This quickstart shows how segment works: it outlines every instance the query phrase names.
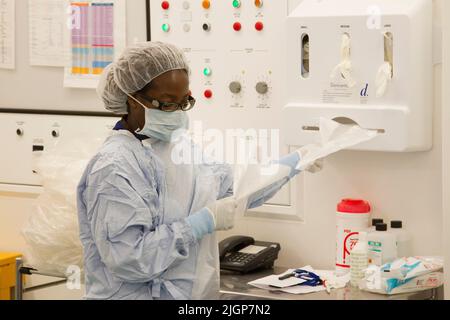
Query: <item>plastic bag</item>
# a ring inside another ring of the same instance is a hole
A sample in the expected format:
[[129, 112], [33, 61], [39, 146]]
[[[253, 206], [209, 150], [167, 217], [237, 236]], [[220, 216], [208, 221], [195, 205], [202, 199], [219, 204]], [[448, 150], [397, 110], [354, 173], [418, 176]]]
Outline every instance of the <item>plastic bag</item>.
[[439, 271], [443, 270], [444, 261], [442, 257], [410, 257], [395, 260], [394, 262], [386, 264], [380, 267], [373, 265], [369, 266], [365, 272], [365, 277], [360, 284], [360, 289], [371, 292], [391, 295], [404, 293], [421, 291], [439, 287], [443, 284], [443, 273]]
[[278, 163], [272, 159], [267, 159], [263, 162], [258, 161], [257, 150], [250, 148], [241, 155], [240, 161], [235, 163], [233, 168], [234, 182], [233, 188], [234, 192], [234, 196], [239, 204], [245, 206], [245, 208], [238, 208], [237, 212], [242, 213], [246, 211], [246, 207], [250, 196], [279, 181], [288, 176], [291, 171], [290, 167]]
[[296, 169], [302, 171], [319, 159], [323, 159], [332, 154], [337, 152], [357, 145], [377, 137], [378, 133], [376, 130], [372, 130], [364, 129], [356, 125], [347, 125], [341, 124], [335, 121], [322, 118], [320, 118], [320, 129], [321, 141], [320, 143], [308, 145], [301, 148], [307, 151], [298, 164]]
[[104, 140], [104, 137], [95, 139], [88, 139], [79, 138], [75, 140], [61, 142], [49, 148], [45, 151], [34, 154], [34, 168], [40, 176], [44, 191], [37, 199], [33, 207], [33, 211], [22, 230], [22, 234], [27, 244], [26, 262], [41, 272], [67, 276], [69, 267], [78, 266], [82, 271], [83, 261], [83, 253], [79, 235], [76, 196], [76, 189], [83, 172], [89, 160]]
[[[377, 131], [364, 129], [356, 125], [344, 125], [332, 120], [321, 118], [320, 125], [321, 143], [307, 145], [299, 149], [301, 155], [303, 149], [305, 155], [301, 157], [296, 169], [303, 171], [318, 161], [334, 153], [370, 140], [374, 138], [378, 135]], [[273, 161], [268, 161], [265, 163], [257, 163], [255, 154], [250, 153], [245, 157], [246, 162], [240, 165], [236, 165], [234, 169], [234, 184], [235, 196], [238, 199], [246, 199], [256, 193], [288, 176], [292, 168], [279, 164]]]
[[248, 164], [246, 168], [245, 172], [241, 173], [239, 179], [235, 176], [236, 186], [234, 196], [235, 194], [236, 199], [247, 199], [252, 195], [277, 182], [288, 176], [291, 170], [291, 168], [287, 166], [279, 164]]

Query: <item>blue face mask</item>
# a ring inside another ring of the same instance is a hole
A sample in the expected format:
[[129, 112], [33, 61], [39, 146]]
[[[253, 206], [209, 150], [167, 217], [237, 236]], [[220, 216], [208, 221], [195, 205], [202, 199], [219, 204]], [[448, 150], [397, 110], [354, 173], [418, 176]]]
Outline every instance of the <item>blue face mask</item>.
[[179, 133], [183, 131], [188, 129], [189, 125], [189, 119], [187, 113], [183, 111], [165, 112], [157, 109], [153, 109], [147, 108], [140, 102], [133, 97], [129, 96], [138, 103], [144, 108], [145, 112], [145, 123], [144, 128], [134, 131], [138, 134], [143, 135], [167, 142], [169, 142], [174, 138], [174, 134]]

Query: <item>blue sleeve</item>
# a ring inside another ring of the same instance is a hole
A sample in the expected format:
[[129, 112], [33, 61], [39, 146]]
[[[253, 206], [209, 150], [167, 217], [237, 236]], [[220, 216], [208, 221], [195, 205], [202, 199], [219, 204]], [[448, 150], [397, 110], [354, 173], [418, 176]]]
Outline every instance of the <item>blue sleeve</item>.
[[160, 276], [163, 272], [188, 258], [190, 250], [190, 246], [197, 243], [191, 228], [185, 219], [169, 224], [159, 224], [159, 218], [161, 210], [157, 192], [151, 188], [146, 189], [144, 196], [136, 191], [136, 186], [132, 186], [130, 182], [131, 178], [116, 174], [109, 174], [97, 184], [89, 185], [86, 194], [87, 211], [90, 218], [92, 236], [103, 262], [113, 275], [126, 282], [147, 282]]
[[254, 194], [249, 197], [248, 206], [247, 204], [248, 209], [253, 209], [261, 206], [276, 195], [293, 177], [297, 175], [300, 171], [295, 169], [300, 159], [299, 155], [296, 151], [282, 158], [277, 162], [280, 164], [285, 165], [291, 168], [291, 172], [288, 176], [261, 190]]

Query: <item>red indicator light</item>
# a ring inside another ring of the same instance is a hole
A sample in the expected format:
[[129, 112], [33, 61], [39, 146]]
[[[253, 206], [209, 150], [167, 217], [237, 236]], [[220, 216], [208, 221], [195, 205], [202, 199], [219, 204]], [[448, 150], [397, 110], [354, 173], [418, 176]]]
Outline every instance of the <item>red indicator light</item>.
[[255, 29], [258, 31], [262, 31], [264, 28], [264, 24], [261, 22], [257, 22], [255, 25]]
[[213, 94], [213, 93], [212, 91], [208, 89], [209, 90], [205, 90], [204, 94], [205, 98], [209, 99], [212, 98]]
[[242, 27], [241, 23], [237, 22], [236, 21], [233, 25], [233, 29], [236, 31], [240, 31], [242, 28]]
[[170, 3], [167, 1], [163, 1], [161, 5], [164, 10], [168, 10], [170, 7]]

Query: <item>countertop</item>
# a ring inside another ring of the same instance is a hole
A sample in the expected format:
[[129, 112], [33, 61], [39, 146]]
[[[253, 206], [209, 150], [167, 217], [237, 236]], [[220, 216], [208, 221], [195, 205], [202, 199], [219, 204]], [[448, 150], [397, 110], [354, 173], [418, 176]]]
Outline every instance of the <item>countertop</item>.
[[278, 291], [269, 291], [261, 289], [248, 285], [248, 282], [273, 274], [281, 274], [290, 268], [277, 267], [243, 275], [223, 270], [221, 272], [221, 278], [220, 299], [227, 300], [257, 300], [261, 299], [280, 300], [436, 300], [443, 299], [443, 287], [414, 293], [394, 295], [389, 296], [367, 292], [349, 286], [341, 289], [332, 289], [330, 294], [324, 291], [307, 294], [299, 295], [290, 294]]

